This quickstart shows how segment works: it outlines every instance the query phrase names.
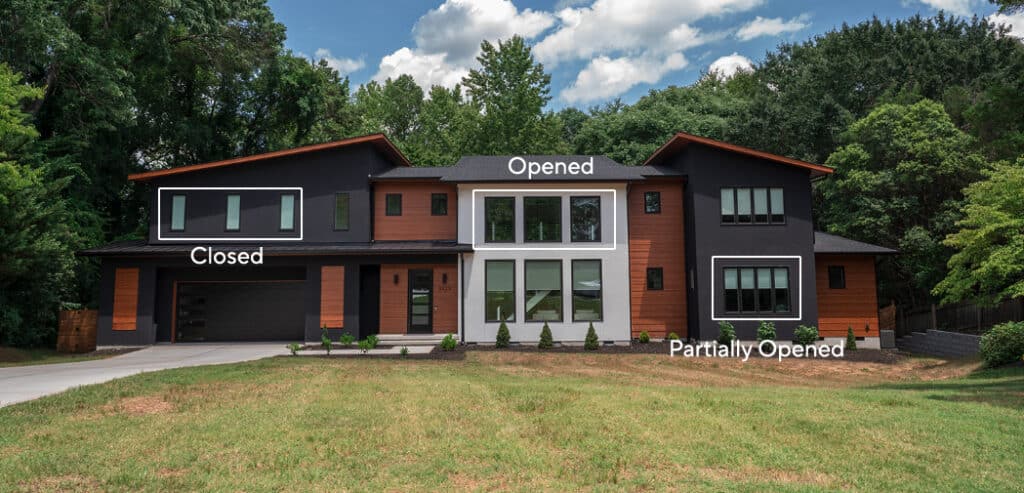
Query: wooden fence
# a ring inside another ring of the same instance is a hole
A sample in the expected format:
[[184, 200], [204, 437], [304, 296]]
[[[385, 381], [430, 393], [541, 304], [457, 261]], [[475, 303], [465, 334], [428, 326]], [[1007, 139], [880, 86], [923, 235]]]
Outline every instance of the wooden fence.
[[[1024, 299], [1017, 298], [1004, 301], [994, 306], [981, 306], [971, 303], [962, 303], [946, 305], [932, 305], [924, 307], [906, 308], [893, 305], [879, 310], [880, 327], [893, 329], [897, 337], [908, 335], [912, 332], [923, 332], [930, 329], [970, 334], [982, 334], [994, 325], [1008, 321], [1024, 321]], [[891, 320], [887, 327], [887, 320]]]

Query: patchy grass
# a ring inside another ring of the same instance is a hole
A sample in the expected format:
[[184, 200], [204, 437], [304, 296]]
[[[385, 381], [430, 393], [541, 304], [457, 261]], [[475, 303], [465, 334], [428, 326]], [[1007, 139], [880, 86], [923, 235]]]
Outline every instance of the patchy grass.
[[0, 409], [0, 489], [35, 491], [60, 490], [163, 491], [167, 490], [298, 491], [381, 490], [561, 490], [812, 491], [835, 490], [888, 491], [1019, 491], [1024, 473], [1024, 368], [978, 372], [977, 363], [911, 358], [893, 364], [821, 361], [688, 360], [654, 355], [573, 355], [472, 352], [462, 361], [277, 358], [242, 364], [180, 369], [144, 374]]
[[0, 368], [5, 367], [63, 363], [84, 361], [108, 358], [117, 354], [121, 354], [125, 351], [107, 351], [78, 354], [71, 354], [59, 353], [52, 349], [24, 349], [8, 347], [0, 347]]

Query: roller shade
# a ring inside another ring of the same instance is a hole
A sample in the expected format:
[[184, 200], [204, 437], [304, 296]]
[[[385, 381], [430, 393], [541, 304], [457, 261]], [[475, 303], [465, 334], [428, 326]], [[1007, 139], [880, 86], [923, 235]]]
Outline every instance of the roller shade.
[[486, 264], [486, 291], [491, 292], [509, 292], [514, 290], [514, 261], [488, 261]]
[[572, 265], [573, 267], [573, 290], [601, 290], [601, 274], [600, 261], [596, 260], [587, 260], [585, 261], [574, 261]]
[[528, 261], [526, 264], [526, 290], [561, 290], [561, 261]]

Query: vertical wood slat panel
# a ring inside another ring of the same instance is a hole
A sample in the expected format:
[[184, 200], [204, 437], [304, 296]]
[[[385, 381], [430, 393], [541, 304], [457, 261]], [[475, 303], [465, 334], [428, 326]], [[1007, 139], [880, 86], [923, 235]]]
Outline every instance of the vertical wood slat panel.
[[[637, 184], [630, 187], [627, 202], [629, 225], [630, 286], [631, 306], [631, 333], [634, 338], [644, 331], [657, 338], [665, 337], [672, 332], [685, 339], [688, 335], [685, 258], [683, 195], [683, 183], [671, 181]], [[663, 290], [647, 290], [646, 273], [648, 267], [661, 267], [663, 271]], [[644, 194], [649, 191], [661, 193], [661, 213], [645, 214]]]
[[320, 315], [320, 327], [325, 326], [329, 328], [344, 328], [344, 287], [345, 275], [344, 266], [321, 266], [321, 292]]
[[[815, 259], [816, 279], [819, 319], [819, 335], [823, 337], [846, 337], [848, 328], [852, 328], [856, 336], [877, 337], [879, 325], [874, 256], [867, 255], [818, 254]], [[843, 266], [845, 270], [846, 287], [842, 289], [833, 289], [829, 287], [828, 266]]]
[[137, 316], [139, 281], [139, 268], [116, 268], [115, 275], [112, 326], [112, 330], [119, 330], [132, 331], [137, 329]]

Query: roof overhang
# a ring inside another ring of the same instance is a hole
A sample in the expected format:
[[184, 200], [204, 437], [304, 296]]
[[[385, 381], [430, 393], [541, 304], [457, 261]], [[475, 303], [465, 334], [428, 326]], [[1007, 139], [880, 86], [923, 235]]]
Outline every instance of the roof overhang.
[[681, 150], [690, 144], [694, 143], [770, 161], [809, 170], [812, 178], [831, 174], [834, 170], [829, 167], [802, 161], [745, 147], [695, 135], [679, 132], [657, 150], [644, 162], [644, 166], [661, 164], [670, 156]]

